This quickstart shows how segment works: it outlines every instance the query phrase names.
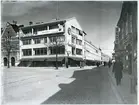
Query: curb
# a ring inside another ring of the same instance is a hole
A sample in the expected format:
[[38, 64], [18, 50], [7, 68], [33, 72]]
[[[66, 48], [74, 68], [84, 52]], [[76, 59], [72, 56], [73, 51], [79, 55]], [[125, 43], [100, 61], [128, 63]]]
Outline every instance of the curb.
[[118, 85], [116, 85], [110, 72], [109, 70], [108, 72], [109, 78], [111, 83], [112, 89], [116, 96], [116, 97], [118, 100], [120, 104], [129, 104], [127, 102], [122, 96], [116, 87]]

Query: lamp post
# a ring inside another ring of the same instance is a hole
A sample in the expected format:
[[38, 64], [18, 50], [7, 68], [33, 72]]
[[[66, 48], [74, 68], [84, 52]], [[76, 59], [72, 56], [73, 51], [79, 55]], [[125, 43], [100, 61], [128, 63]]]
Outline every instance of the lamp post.
[[67, 52], [67, 56], [65, 62], [66, 60], [65, 65], [66, 63], [66, 68], [68, 68], [68, 60], [69, 54], [72, 52], [69, 51], [65, 51]]

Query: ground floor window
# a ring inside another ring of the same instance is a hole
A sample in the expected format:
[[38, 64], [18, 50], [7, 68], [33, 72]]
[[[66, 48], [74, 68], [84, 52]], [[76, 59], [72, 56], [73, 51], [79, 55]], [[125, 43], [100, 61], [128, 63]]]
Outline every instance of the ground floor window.
[[35, 48], [34, 51], [35, 51], [35, 55], [47, 55], [47, 48]]
[[23, 56], [28, 56], [32, 55], [32, 50], [30, 49], [23, 49], [22, 52], [23, 52]]
[[48, 48], [50, 49], [50, 54], [56, 54], [56, 50], [57, 52], [57, 54], [65, 54], [65, 46], [57, 46], [59, 47], [54, 46], [56, 47], [52, 47]]
[[76, 54], [78, 55], [82, 55], [82, 49], [80, 49], [76, 48]]

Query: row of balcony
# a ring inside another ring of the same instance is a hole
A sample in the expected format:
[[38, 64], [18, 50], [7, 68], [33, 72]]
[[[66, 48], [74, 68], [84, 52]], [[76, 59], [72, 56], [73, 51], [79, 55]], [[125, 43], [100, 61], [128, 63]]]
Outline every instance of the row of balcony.
[[23, 33], [25, 32], [23, 32], [21, 37], [25, 37], [32, 36], [41, 35], [52, 34], [64, 32], [64, 29], [62, 25], [61, 27], [53, 29], [45, 30], [37, 31], [35, 31], [31, 30], [33, 31], [25, 34]]

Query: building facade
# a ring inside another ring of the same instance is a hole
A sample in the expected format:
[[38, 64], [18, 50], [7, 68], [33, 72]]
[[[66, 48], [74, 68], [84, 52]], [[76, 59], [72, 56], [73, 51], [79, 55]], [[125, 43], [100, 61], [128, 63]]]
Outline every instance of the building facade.
[[83, 45], [84, 47], [84, 38], [85, 34], [75, 18], [70, 18], [72, 19], [62, 20], [58, 20], [51, 22], [47, 23], [37, 24], [21, 28], [20, 33], [20, 57], [21, 62], [20, 65], [31, 66], [39, 66], [43, 65], [50, 66], [48, 65], [54, 66], [56, 62], [56, 53], [57, 55], [57, 61], [59, 66], [63, 66], [64, 64], [68, 64], [76, 66], [74, 62], [72, 61], [75, 61], [77, 65], [79, 65], [81, 60], [83, 60], [84, 50]]
[[102, 59], [101, 61], [101, 49], [100, 49], [95, 46], [90, 42], [89, 43], [86, 39], [84, 42], [84, 58], [86, 62], [86, 65], [95, 65], [97, 62], [101, 63]]
[[122, 59], [124, 69], [125, 71], [129, 71], [127, 72], [133, 77], [131, 78], [135, 80], [133, 81], [137, 81], [137, 2], [135, 1], [124, 1], [122, 7], [122, 9], [119, 21], [118, 22], [116, 27], [115, 42], [115, 49], [114, 47], [115, 52], [115, 56], [116, 56]]
[[83, 61], [101, 61], [101, 51], [96, 47], [88, 42], [84, 40], [86, 35], [86, 34], [81, 27], [76, 18], [73, 18], [75, 17], [69, 19], [52, 21], [47, 23], [36, 24], [24, 27], [23, 26], [20, 30], [20, 62], [19, 66], [54, 66], [56, 65], [56, 61], [57, 59], [58, 66], [66, 66], [68, 65], [73, 66], [77, 66], [84, 65], [85, 62]]
[[6, 25], [7, 26], [3, 29], [1, 39], [2, 43], [1, 44], [1, 54], [2, 54], [1, 58], [2, 56], [1, 61], [1, 65], [3, 66], [7, 66], [8, 64], [8, 54], [7, 50], [8, 50], [8, 45], [5, 45], [7, 46], [4, 45], [8, 43], [5, 43], [8, 37], [10, 37], [10, 41], [8, 42], [10, 42], [10, 46], [9, 47], [12, 47], [17, 46], [17, 47], [10, 50], [9, 62], [10, 66], [15, 66], [19, 64], [19, 46], [18, 48], [19, 44], [19, 40], [18, 36], [19, 28], [16, 24], [12, 24], [7, 22]]

